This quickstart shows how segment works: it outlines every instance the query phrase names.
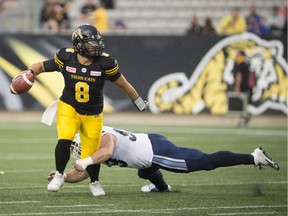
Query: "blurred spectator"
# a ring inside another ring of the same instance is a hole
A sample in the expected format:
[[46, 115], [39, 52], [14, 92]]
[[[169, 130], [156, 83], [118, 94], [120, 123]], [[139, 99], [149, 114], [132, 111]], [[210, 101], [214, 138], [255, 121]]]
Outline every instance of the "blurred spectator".
[[273, 6], [272, 9], [272, 13], [270, 17], [268, 17], [267, 22], [267, 24], [269, 28], [269, 33], [275, 36], [278, 36], [282, 34], [282, 31], [284, 27], [285, 23], [284, 17], [280, 15], [279, 11], [279, 7], [277, 6]]
[[[250, 84], [251, 80], [249, 80], [250, 76], [250, 66], [248, 62], [246, 60], [246, 55], [244, 51], [240, 50], [236, 53], [235, 65], [233, 71], [235, 79], [234, 90], [236, 92], [240, 92], [244, 93], [247, 97], [247, 102], [251, 102], [251, 98], [252, 90]], [[238, 126], [243, 127], [247, 125], [251, 117], [251, 114], [247, 111], [247, 107], [244, 107], [243, 113], [242, 114], [239, 120]]]
[[220, 20], [220, 24], [218, 30], [217, 30], [219, 34], [228, 35], [238, 34], [241, 33], [246, 32], [247, 28], [245, 18], [241, 15], [240, 14], [240, 9], [236, 7], [231, 10], [231, 15], [226, 16], [224, 17]]
[[96, 9], [96, 5], [93, 0], [85, 0], [84, 4], [81, 6], [80, 13], [80, 17], [79, 15], [80, 20], [85, 22], [89, 22], [89, 18], [92, 12], [94, 12]]
[[53, 12], [53, 11], [55, 4], [56, 6], [57, 0], [46, 0], [42, 7], [40, 14], [40, 28], [45, 28], [45, 24], [46, 26], [49, 19], [50, 19], [51, 15]]
[[288, 9], [288, 4], [287, 2], [279, 9], [279, 13], [284, 19], [284, 26], [282, 30], [283, 34], [286, 35], [287, 35], [287, 23], [288, 13], [287, 15]]
[[8, 10], [11, 8], [12, 8], [18, 5], [20, 0], [0, 0], [0, 13]]
[[0, 0], [0, 13], [4, 10], [3, 7], [4, 0]]
[[187, 32], [187, 35], [196, 34], [201, 34], [202, 32], [202, 28], [198, 23], [198, 21], [197, 16], [193, 15], [190, 20], [190, 27]]
[[100, 33], [104, 33], [108, 31], [109, 26], [108, 21], [108, 16], [107, 11], [103, 4], [100, 1], [100, 3], [97, 7], [95, 11], [91, 13], [91, 18], [92, 22], [100, 32]]
[[63, 30], [71, 28], [70, 27], [70, 20], [68, 16], [67, 10], [67, 6], [68, 7], [66, 2], [61, 0], [47, 0], [43, 7], [41, 11], [40, 17], [40, 21], [41, 27], [44, 31], [52, 32], [53, 33], [57, 33]]
[[124, 21], [120, 19], [117, 19], [114, 24], [114, 28], [117, 29], [127, 29], [127, 27]]
[[284, 21], [283, 34], [287, 35], [287, 23], [288, 13], [287, 15], [288, 9], [288, 4], [287, 2], [279, 9], [279, 13], [284, 19]]
[[212, 20], [208, 17], [206, 18], [205, 19], [205, 23], [202, 30], [201, 34], [204, 36], [211, 36], [216, 34], [215, 28], [214, 27], [212, 23]]
[[100, 2], [103, 6], [105, 9], [114, 9], [114, 0], [100, 0]]
[[264, 25], [262, 17], [261, 17], [257, 14], [256, 7], [254, 4], [251, 4], [249, 8], [250, 13], [247, 17], [246, 19], [247, 23], [247, 31], [258, 35], [264, 35], [268, 33], [268, 27]]

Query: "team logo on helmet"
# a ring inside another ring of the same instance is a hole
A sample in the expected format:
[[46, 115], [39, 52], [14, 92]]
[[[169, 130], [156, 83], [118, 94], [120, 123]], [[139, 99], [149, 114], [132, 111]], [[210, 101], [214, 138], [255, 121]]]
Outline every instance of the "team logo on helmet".
[[82, 39], [83, 39], [82, 30], [79, 28], [75, 30], [72, 35], [73, 38], [78, 37]]
[[252, 92], [252, 101], [248, 106], [248, 111], [253, 114], [260, 114], [269, 109], [280, 111], [287, 114], [287, 101], [288, 97], [287, 84], [288, 80], [287, 75], [287, 63], [283, 56], [283, 44], [279, 41], [275, 40], [269, 41], [262, 39], [255, 35], [250, 33], [244, 33], [244, 34], [227, 37], [219, 42], [207, 52], [194, 71], [189, 79], [184, 72], [179, 72], [167, 75], [157, 80], [151, 87], [148, 94], [149, 106], [150, 110], [154, 113], [169, 112], [173, 112], [177, 114], [196, 114], [207, 108], [213, 114], [226, 114], [228, 111], [227, 92], [229, 88], [234, 82], [234, 77], [232, 72], [235, 60], [235, 54], [237, 50], [242, 50], [246, 52], [251, 69], [255, 74], [255, 85]]

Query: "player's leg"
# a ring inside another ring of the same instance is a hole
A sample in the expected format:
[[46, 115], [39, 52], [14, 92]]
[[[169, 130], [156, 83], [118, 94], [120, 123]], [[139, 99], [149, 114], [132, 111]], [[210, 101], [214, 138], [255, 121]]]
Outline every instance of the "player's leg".
[[[91, 156], [99, 147], [97, 149], [99, 139], [91, 138], [88, 137], [80, 132], [81, 146], [81, 158], [83, 158]], [[100, 164], [94, 164], [96, 165], [91, 165], [86, 168], [88, 169], [86, 169], [89, 175], [91, 182], [98, 181], [99, 181]], [[94, 151], [92, 150], [95, 149]]]
[[[153, 159], [153, 163], [158, 164], [161, 168], [175, 172], [190, 172], [202, 170], [212, 170], [218, 167], [225, 167], [239, 165], [245, 165], [252, 164], [256, 165], [267, 165], [272, 166], [267, 162], [268, 158], [263, 151], [261, 155], [261, 152], [257, 151], [257, 154], [240, 154], [227, 151], [221, 151], [210, 154], [204, 153], [196, 149], [178, 147], [174, 144], [161, 135], [149, 134], [149, 138], [151, 141], [154, 154]], [[258, 162], [256, 161], [261, 161], [261, 164]], [[271, 163], [274, 162], [270, 159]], [[271, 166], [275, 169], [277, 168]], [[259, 160], [256, 158], [260, 158]]]
[[79, 119], [77, 117], [77, 113], [73, 107], [61, 101], [58, 102], [57, 121], [58, 141], [55, 150], [55, 157], [56, 171], [53, 180], [49, 183], [47, 187], [48, 191], [57, 192], [64, 183], [64, 178], [63, 173], [68, 162], [70, 158], [70, 146], [75, 134], [79, 127], [80, 123]]
[[[80, 132], [80, 136], [82, 148], [81, 153], [81, 158], [85, 158], [92, 155], [93, 153], [99, 149], [101, 139], [103, 120], [103, 116], [101, 113], [100, 115], [94, 116], [81, 116], [82, 122]], [[87, 167], [87, 171], [89, 175], [90, 179], [90, 184], [89, 186], [93, 196], [100, 196], [105, 195], [105, 192], [101, 186], [99, 182], [100, 164], [95, 164]]]
[[[214, 153], [208, 154], [202, 152], [195, 149], [182, 148], [180, 147], [178, 151], [180, 155], [184, 158], [187, 164], [188, 172], [203, 170], [211, 170], [215, 169], [219, 167], [227, 167], [241, 165], [252, 165], [261, 166], [261, 165], [265, 166], [269, 166], [277, 170], [279, 169], [279, 165], [266, 155], [264, 151], [260, 148], [256, 148], [252, 154], [243, 154], [235, 153], [228, 151], [219, 151]], [[196, 155], [196, 157], [191, 158], [192, 155]], [[197, 156], [198, 154], [198, 159]]]
[[139, 169], [138, 172], [138, 176], [143, 179], [147, 179], [153, 184], [146, 185], [141, 188], [141, 191], [144, 192], [154, 192], [171, 191], [171, 188], [165, 181], [162, 174], [159, 169], [160, 168], [155, 165], [152, 165], [151, 167], [144, 169]]

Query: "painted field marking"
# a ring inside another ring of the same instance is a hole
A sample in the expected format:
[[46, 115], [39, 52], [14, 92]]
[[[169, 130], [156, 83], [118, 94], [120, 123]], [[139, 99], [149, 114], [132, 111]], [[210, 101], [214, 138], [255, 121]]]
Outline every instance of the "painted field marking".
[[274, 205], [272, 206], [263, 205], [259, 206], [229, 206], [225, 207], [227, 206], [216, 207], [216, 208], [221, 209], [238, 209], [253, 208], [278, 208], [287, 207], [287, 205]]
[[[172, 214], [178, 211], [182, 211], [203, 210], [210, 210], [218, 208], [219, 207], [213, 208], [215, 207], [197, 207], [193, 208], [179, 208], [157, 209], [136, 209], [138, 210], [126, 209], [127, 210], [119, 209], [98, 209], [94, 211], [88, 211], [90, 212], [85, 211], [71, 212], [54, 212], [51, 214], [56, 215], [63, 215], [84, 214], [92, 214], [113, 213], [143, 213], [152, 214], [150, 213], [159, 214]], [[219, 215], [217, 216], [224, 215], [222, 216], [229, 215], [251, 215], [276, 214], [281, 212], [272, 211], [274, 212], [254, 212], [224, 213], [220, 213], [208, 214], [211, 215]], [[42, 215], [48, 215], [52, 213], [40, 212], [36, 212], [38, 213], [18, 213], [4, 214], [0, 214], [0, 216], [11, 216]], [[269, 206], [269, 208], [278, 208], [287, 207], [287, 205], [279, 205], [275, 206]], [[230, 209], [242, 207], [241, 206], [227, 207], [224, 206], [219, 208], [230, 208], [232, 208]], [[244, 206], [247, 208], [260, 208], [260, 206]], [[72, 207], [74, 205], [72, 205], [68, 207]]]
[[91, 214], [91, 215], [107, 213], [147, 213], [149, 216], [151, 213], [156, 214], [172, 214], [172, 212], [155, 211], [143, 210], [118, 210], [102, 209], [98, 209], [94, 211], [87, 211], [69, 212], [52, 212], [54, 213], [48, 212], [28, 213], [18, 213], [4, 214], [0, 214], [0, 216], [30, 216], [47, 215], [84, 215]]
[[34, 203], [40, 203], [40, 201], [35, 201], [31, 200], [33, 201], [2, 201], [1, 200], [0, 205], [3, 204], [19, 204]]
[[[225, 183], [209, 184], [175, 184], [175, 187], [180, 186], [198, 187], [199, 186], [217, 186], [228, 185], [226, 186], [233, 185], [240, 185], [238, 184], [245, 185], [252, 185], [259, 184], [259, 182], [248, 182], [244, 183], [234, 182], [230, 182]], [[122, 186], [129, 187], [139, 187], [139, 184], [102, 184], [103, 187], [124, 187]], [[0, 190], [15, 189], [34, 189], [32, 188], [38, 189], [43, 187], [43, 185], [36, 185], [38, 186], [28, 187], [0, 187]], [[85, 188], [89, 186], [85, 185], [75, 185], [67, 183], [68, 184], [64, 184], [63, 188]], [[285, 181], [273, 181], [269, 182], [261, 182], [261, 184], [287, 184], [287, 182]]]
[[4, 155], [0, 155], [0, 161], [9, 160], [17, 161], [18, 160], [22, 161], [23, 160], [35, 160], [39, 159], [37, 160], [44, 159], [42, 160], [50, 159], [54, 159], [54, 156], [49, 154], [4, 154], [6, 155], [2, 154]]
[[87, 205], [82, 204], [80, 205], [70, 205], [54, 206], [41, 206], [44, 208], [72, 208], [87, 207], [94, 207], [109, 206], [114, 206], [117, 204], [85, 204]]
[[0, 137], [0, 142], [3, 143], [13, 143], [17, 142], [17, 144], [22, 143], [40, 143], [42, 144], [44, 142], [51, 142], [55, 143], [57, 142], [57, 138], [56, 137], [54, 138], [39, 138], [41, 137], [37, 138], [22, 138], [6, 137]]
[[209, 214], [207, 215], [216, 216], [227, 216], [242, 215], [265, 215], [263, 214], [268, 215], [273, 215], [282, 213], [284, 212], [277, 212], [273, 211], [275, 212], [243, 212], [227, 213], [221, 213]]
[[[153, 133], [173, 133], [184, 134], [182, 133], [191, 134], [209, 134], [232, 135], [241, 135], [248, 136], [246, 135], [257, 136], [287, 136], [287, 130], [283, 129], [259, 129], [247, 128], [249, 129], [241, 128], [209, 128], [205, 127], [201, 128], [195, 127], [183, 127], [179, 126], [175, 127], [167, 126], [159, 127], [148, 126], [150, 127], [142, 126], [138, 126], [134, 129], [142, 132], [146, 132], [153, 131]], [[26, 137], [21, 138], [1, 137], [0, 136], [0, 141], [6, 141], [15, 140], [22, 141], [26, 142], [34, 140], [33, 142], [42, 141], [44, 140], [53, 141], [57, 140], [55, 136], [55, 138], [46, 138], [36, 137], [37, 133], [36, 133], [34, 138], [24, 138]], [[31, 130], [31, 128], [24, 128], [24, 130]], [[34, 126], [33, 129], [34, 131]]]

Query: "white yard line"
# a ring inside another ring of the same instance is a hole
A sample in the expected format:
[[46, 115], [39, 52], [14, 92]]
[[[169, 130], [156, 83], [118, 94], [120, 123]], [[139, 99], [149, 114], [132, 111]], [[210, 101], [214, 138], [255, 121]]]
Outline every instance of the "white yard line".
[[[194, 183], [188, 184], [174, 184], [173, 186], [177, 187], [178, 186], [187, 186], [191, 187], [206, 186], [213, 186], [232, 185], [252, 185], [259, 184], [259, 182], [241, 182], [243, 183], [235, 182], [228, 182], [224, 183], [208, 184], [192, 184]], [[100, 184], [104, 187], [124, 187], [122, 186], [129, 187], [139, 187], [139, 184]], [[15, 189], [26, 189], [39, 188], [43, 187], [43, 185], [39, 185], [35, 186], [36, 185], [29, 187], [0, 187], [0, 190]], [[76, 185], [67, 183], [62, 187], [69, 188], [85, 188], [89, 186], [85, 185]], [[270, 181], [268, 182], [261, 182], [261, 184], [287, 184], [287, 181]], [[0, 203], [1, 205], [1, 201]]]
[[59, 211], [55, 212], [48, 212], [28, 213], [18, 213], [4, 214], [0, 214], [0, 216], [29, 216], [48, 215], [82, 215], [80, 214], [84, 215], [91, 214], [91, 215], [107, 213], [147, 213], [147, 215], [156, 214], [171, 214], [174, 212], [166, 212], [154, 210], [155, 211], [143, 210], [119, 210], [101, 209], [97, 209], [94, 211], [86, 211], [68, 212], [63, 212]]
[[243, 215], [270, 215], [281, 214], [284, 212], [277, 212], [273, 211], [275, 212], [242, 212], [226, 213], [221, 213], [209, 214], [207, 215], [216, 216], [228, 216]]
[[287, 181], [285, 180], [281, 181], [275, 181], [259, 182], [261, 183], [257, 182], [228, 182], [208, 184], [199, 183], [197, 184], [177, 184], [177, 186], [190, 186], [188, 187], [195, 186], [214, 186], [231, 185], [247, 185], [264, 184], [287, 184]]
[[0, 201], [0, 205], [3, 204], [19, 204], [34, 203], [40, 203], [40, 201], [35, 201], [31, 200], [33, 201]]
[[[246, 135], [255, 136], [287, 136], [287, 131], [284, 129], [265, 129], [243, 128], [209, 128], [205, 127], [201, 128], [197, 127], [177, 126], [178, 127], [164, 126], [159, 127], [153, 126], [135, 126], [135, 131], [132, 132], [140, 131], [142, 132], [153, 131], [153, 133], [172, 133], [181, 134], [185, 133], [190, 134], [210, 134], [233, 135], [239, 135], [248, 136]], [[38, 140], [42, 141], [44, 140], [55, 141], [57, 137], [45, 138], [37, 137], [37, 133], [36, 133], [34, 138], [18, 138], [4, 137], [0, 137], [0, 141], [8, 141], [12, 139], [13, 140], [25, 141], [30, 140], [38, 141]], [[31, 128], [27, 129], [31, 131]]]
[[13, 143], [17, 142], [17, 144], [20, 143], [39, 143], [43, 144], [43, 142], [53, 142], [53, 143], [57, 142], [57, 137], [53, 138], [39, 138], [41, 137], [37, 138], [38, 137], [32, 138], [22, 138], [16, 137], [18, 138], [12, 137], [0, 137], [0, 142], [3, 143]]
[[[87, 212], [88, 211], [66, 212], [68, 211], [59, 212], [59, 211], [51, 213], [42, 212], [32, 213], [16, 213], [4, 214], [0, 214], [0, 216], [15, 216], [38, 215], [47, 215], [51, 214], [56, 215], [61, 215], [86, 214], [91, 214], [114, 213], [136, 213], [159, 214], [174, 214], [175, 212], [184, 211], [213, 210], [221, 208], [224, 209], [230, 208], [231, 209], [238, 209], [242, 207], [242, 206], [224, 206], [220, 207], [206, 207], [184, 208], [179, 208], [157, 209], [138, 209], [134, 210], [130, 209], [96, 209], [95, 211], [91, 211]], [[217, 216], [234, 215], [261, 215], [268, 214], [268, 215], [280, 213], [275, 211], [271, 212], [261, 212], [257, 211], [259, 212], [244, 212], [222, 213], [218, 213], [208, 214], [211, 215]], [[104, 205], [99, 205], [95, 204], [97, 205], [76, 205], [64, 206], [65, 207], [69, 208], [74, 207], [85, 207], [102, 206]], [[264, 206], [267, 208], [283, 208], [288, 206], [286, 205], [279, 205], [275, 206]], [[263, 208], [263, 206], [243, 206], [246, 208]], [[50, 207], [58, 207], [56, 206], [41, 206], [45, 208]], [[60, 207], [58, 208], [63, 207], [63, 206], [58, 206]]]
[[269, 205], [268, 206], [266, 205], [260, 205], [258, 206], [223, 206], [217, 207], [215, 208], [222, 209], [239, 209], [254, 208], [278, 208], [287, 207], [287, 205], [271, 205], [273, 206]]
[[0, 161], [11, 160], [15, 161], [32, 160], [32, 161], [37, 160], [41, 160], [54, 159], [54, 157], [53, 155], [45, 154], [4, 154], [6, 155], [2, 154], [4, 155], [0, 155]]
[[100, 207], [105, 206], [103, 207], [108, 206], [114, 206], [117, 204], [88, 204], [84, 205], [84, 204], [82, 205], [65, 205], [59, 206], [61, 205], [57, 206], [59, 205], [55, 206], [41, 206], [44, 208], [73, 208], [88, 207]]

